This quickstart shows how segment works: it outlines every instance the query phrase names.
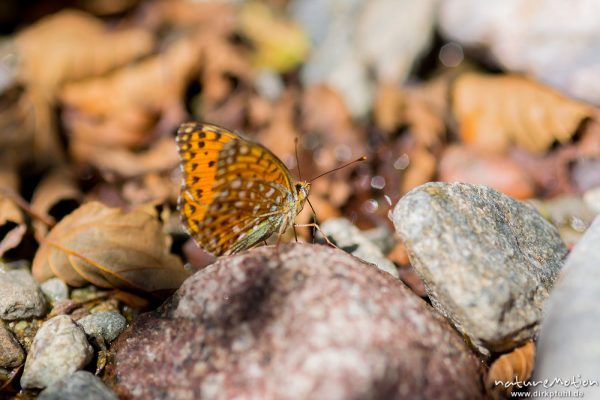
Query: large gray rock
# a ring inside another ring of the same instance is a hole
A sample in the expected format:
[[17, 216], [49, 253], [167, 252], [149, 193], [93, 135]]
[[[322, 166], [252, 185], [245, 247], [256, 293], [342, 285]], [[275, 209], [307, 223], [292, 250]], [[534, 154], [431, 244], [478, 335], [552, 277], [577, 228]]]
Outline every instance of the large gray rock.
[[10, 331], [7, 330], [2, 321], [0, 321], [0, 368], [11, 368], [16, 367], [22, 364], [25, 358], [23, 350]]
[[127, 326], [126, 318], [117, 312], [112, 312], [98, 312], [84, 317], [77, 321], [87, 335], [95, 336], [96, 335], [102, 336], [104, 340], [108, 343], [112, 342]]
[[45, 314], [47, 307], [46, 301], [44, 296], [28, 270], [14, 270], [6, 271], [0, 270], [0, 319], [7, 320], [25, 319], [35, 317], [40, 317]]
[[46, 321], [37, 332], [26, 360], [24, 371], [20, 381], [23, 388], [43, 388], [87, 365], [93, 355], [93, 349], [87, 341], [85, 334], [81, 328], [67, 315], [60, 315]]
[[508, 350], [534, 335], [537, 331], [544, 304], [559, 272], [567, 250], [556, 229], [539, 215], [534, 209], [485, 186], [457, 183], [428, 183], [413, 190], [403, 197], [394, 208], [392, 217], [397, 231], [405, 242], [412, 264], [423, 281], [433, 305], [444, 315], [484, 353], [488, 350], [500, 352]]
[[187, 280], [172, 298], [157, 310], [140, 317], [114, 342], [115, 362], [107, 381], [114, 381], [114, 389], [121, 397], [133, 399], [324, 399], [476, 399], [482, 397], [479, 362], [461, 338], [445, 320], [395, 278], [339, 250], [324, 246], [301, 244], [289, 244], [276, 247], [261, 247], [230, 257], [223, 257]]
[[[539, 337], [534, 380], [553, 379], [557, 378], [566, 379], [579, 376], [583, 379], [598, 380], [600, 368], [600, 298], [600, 218], [598, 216], [583, 237], [573, 249], [567, 259], [559, 280], [548, 301]], [[579, 388], [587, 397], [596, 398], [600, 392], [599, 386]], [[567, 389], [559, 385], [554, 389]]]
[[55, 382], [40, 393], [38, 400], [79, 400], [84, 398], [87, 400], [117, 400], [118, 398], [115, 393], [102, 382], [98, 377], [87, 371], [77, 371]]

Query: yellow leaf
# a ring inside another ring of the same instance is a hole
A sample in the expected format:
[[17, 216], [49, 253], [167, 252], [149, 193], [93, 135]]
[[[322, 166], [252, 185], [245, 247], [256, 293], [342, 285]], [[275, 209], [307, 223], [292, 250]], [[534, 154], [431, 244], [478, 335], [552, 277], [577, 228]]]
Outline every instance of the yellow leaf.
[[240, 26], [242, 33], [253, 42], [255, 47], [253, 62], [256, 67], [272, 69], [279, 72], [286, 72], [296, 67], [299, 63], [303, 62], [309, 51], [309, 40], [304, 31], [296, 24], [282, 16], [277, 15], [270, 10], [268, 6], [256, 1], [245, 3], [240, 14]]
[[184, 268], [180, 259], [168, 252], [166, 237], [162, 230], [162, 226], [156, 217], [142, 210], [136, 210], [126, 213], [117, 208], [111, 208], [97, 202], [92, 202], [83, 205], [59, 222], [50, 232], [41, 245], [34, 259], [32, 270], [34, 278], [40, 282], [56, 276], [72, 286], [83, 286], [89, 282], [99, 287], [153, 293], [160, 293], [172, 291], [178, 288], [188, 275]]
[[487, 152], [502, 153], [514, 144], [532, 153], [542, 153], [548, 149], [554, 141], [564, 142], [570, 139], [583, 119], [594, 115], [593, 107], [566, 97], [553, 89], [521, 76], [515, 75], [487, 75], [475, 73], [467, 73], [458, 77], [454, 83], [452, 94], [453, 113], [458, 123], [460, 134], [464, 142]]

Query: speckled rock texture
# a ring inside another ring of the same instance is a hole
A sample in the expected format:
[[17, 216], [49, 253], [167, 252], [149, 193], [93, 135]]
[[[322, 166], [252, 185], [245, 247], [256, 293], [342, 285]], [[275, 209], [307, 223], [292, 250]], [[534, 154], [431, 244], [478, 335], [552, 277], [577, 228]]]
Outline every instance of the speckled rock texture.
[[457, 183], [429, 183], [414, 189], [402, 198], [394, 208], [392, 219], [408, 250], [411, 262], [423, 281], [433, 305], [455, 325], [457, 329], [467, 335], [482, 352], [509, 350], [536, 333], [541, 319], [543, 306], [558, 275], [567, 251], [556, 229], [531, 207], [510, 198], [486, 186]]
[[84, 331], [68, 316], [60, 315], [48, 320], [42, 325], [36, 334], [26, 360], [24, 371], [20, 381], [23, 388], [43, 388], [87, 365], [93, 356], [93, 349], [87, 341]]
[[0, 319], [7, 320], [25, 319], [35, 317], [40, 317], [45, 314], [47, 307], [46, 299], [31, 275], [28, 270], [16, 270], [6, 271], [0, 270]]
[[100, 379], [93, 374], [87, 371], [77, 371], [64, 377], [47, 388], [40, 393], [38, 400], [79, 400], [83, 399], [90, 400], [118, 400], [116, 394], [109, 389]]
[[16, 367], [22, 364], [25, 358], [23, 350], [11, 332], [5, 327], [3, 322], [0, 320], [0, 368], [11, 368]]
[[170, 300], [158, 309], [139, 318], [113, 343], [114, 363], [106, 379], [121, 397], [133, 399], [328, 399], [479, 399], [482, 394], [479, 362], [459, 335], [439, 315], [394, 277], [339, 250], [320, 245], [290, 244], [277, 247], [260, 247], [232, 257], [224, 257], [189, 278]]
[[333, 239], [337, 246], [364, 261], [372, 263], [380, 269], [399, 279], [399, 273], [393, 262], [386, 258], [379, 247], [372, 242], [354, 225], [348, 219], [342, 218], [336, 218], [330, 219], [321, 224], [321, 228], [324, 234]]
[[[600, 215], [569, 254], [559, 280], [548, 301], [539, 337], [535, 374], [535, 380], [575, 377], [580, 376], [580, 380], [598, 380], [600, 368], [600, 307], [600, 242]], [[600, 393], [599, 386], [580, 387], [586, 398], [597, 398]]]
[[84, 317], [77, 321], [87, 335], [95, 336], [96, 335], [102, 336], [104, 340], [108, 343], [112, 342], [127, 326], [126, 318], [117, 312], [97, 312]]

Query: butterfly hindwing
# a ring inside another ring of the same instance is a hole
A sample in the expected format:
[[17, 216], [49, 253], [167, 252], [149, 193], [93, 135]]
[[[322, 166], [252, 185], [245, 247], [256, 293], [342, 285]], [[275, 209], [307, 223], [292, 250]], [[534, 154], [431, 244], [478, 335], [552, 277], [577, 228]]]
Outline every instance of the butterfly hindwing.
[[180, 198], [180, 210], [183, 222], [199, 245], [209, 252], [217, 255], [233, 253], [249, 247], [278, 230], [285, 221], [285, 215], [289, 208], [295, 201], [292, 178], [290, 172], [280, 160], [267, 149], [259, 144], [248, 141], [227, 130], [208, 124], [188, 123], [182, 125], [178, 131], [177, 141], [183, 165], [184, 181]]

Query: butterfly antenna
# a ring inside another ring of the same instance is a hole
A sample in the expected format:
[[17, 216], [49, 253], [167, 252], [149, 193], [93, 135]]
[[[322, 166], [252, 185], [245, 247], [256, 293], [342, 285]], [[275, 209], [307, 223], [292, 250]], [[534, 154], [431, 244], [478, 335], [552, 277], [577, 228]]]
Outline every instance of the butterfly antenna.
[[300, 180], [302, 181], [302, 175], [301, 175], [299, 159], [298, 154], [298, 137], [295, 137], [295, 154], [297, 166], [298, 174]]
[[312, 178], [309, 182], [312, 182], [321, 177], [344, 168], [357, 162], [363, 161], [367, 159], [367, 157], [366, 156], [362, 156], [362, 157], [338, 167], [335, 168], [329, 171], [325, 172], [321, 174], [316, 177]]

